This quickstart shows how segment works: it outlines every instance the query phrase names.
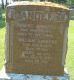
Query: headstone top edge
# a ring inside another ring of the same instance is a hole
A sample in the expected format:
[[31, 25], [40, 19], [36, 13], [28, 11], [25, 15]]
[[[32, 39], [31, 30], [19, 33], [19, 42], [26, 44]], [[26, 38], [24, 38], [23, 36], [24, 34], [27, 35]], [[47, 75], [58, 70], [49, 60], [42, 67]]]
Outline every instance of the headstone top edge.
[[26, 1], [17, 1], [13, 2], [13, 3], [8, 5], [7, 8], [9, 7], [22, 6], [33, 6], [42, 7], [46, 7], [56, 9], [60, 9], [61, 11], [61, 9], [69, 11], [69, 8], [63, 5], [51, 2], [41, 2], [37, 1], [39, 2]]

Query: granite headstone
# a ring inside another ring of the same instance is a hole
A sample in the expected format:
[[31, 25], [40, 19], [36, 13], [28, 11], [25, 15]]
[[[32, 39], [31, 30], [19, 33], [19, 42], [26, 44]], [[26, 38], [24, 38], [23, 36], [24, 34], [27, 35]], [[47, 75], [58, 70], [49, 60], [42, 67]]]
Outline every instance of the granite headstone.
[[24, 2], [15, 2], [7, 7], [6, 16], [6, 21], [7, 25], [6, 30], [6, 62], [5, 64], [7, 73], [8, 72], [24, 73], [35, 74], [42, 74], [59, 75], [63, 75], [64, 73], [64, 67], [66, 55], [67, 49], [67, 36], [69, 20], [69, 10], [67, 7], [57, 4], [50, 2], [28, 2], [22, 1]]

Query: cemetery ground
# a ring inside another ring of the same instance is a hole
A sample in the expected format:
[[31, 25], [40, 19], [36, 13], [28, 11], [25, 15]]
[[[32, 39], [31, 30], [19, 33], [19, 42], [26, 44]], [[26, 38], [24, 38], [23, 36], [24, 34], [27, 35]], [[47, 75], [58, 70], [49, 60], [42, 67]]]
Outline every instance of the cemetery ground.
[[[68, 34], [68, 48], [66, 60], [66, 65], [65, 65], [67, 68], [70, 76], [70, 80], [74, 80], [74, 20], [70, 20]], [[2, 10], [2, 17], [0, 17], [0, 69], [1, 69], [4, 63], [4, 55], [5, 51], [4, 53], [5, 49], [5, 27], [6, 29], [5, 24], [5, 12], [6, 11]], [[0, 9], [0, 11], [1, 11], [1, 10]], [[1, 16], [1, 15], [0, 14], [0, 16]]]

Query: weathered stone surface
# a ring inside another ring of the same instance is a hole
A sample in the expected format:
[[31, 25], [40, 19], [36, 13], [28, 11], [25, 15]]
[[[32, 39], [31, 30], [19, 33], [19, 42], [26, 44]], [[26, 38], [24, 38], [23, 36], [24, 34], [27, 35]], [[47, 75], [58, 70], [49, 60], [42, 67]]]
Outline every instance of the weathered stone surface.
[[39, 3], [31, 2], [17, 2], [12, 4], [7, 7], [7, 13], [6, 20], [7, 24], [6, 45], [6, 68], [7, 72], [27, 73], [38, 74], [42, 74], [59, 75], [63, 75], [64, 71], [64, 65], [67, 48], [67, 38], [68, 24], [69, 20], [68, 15], [69, 11], [68, 8], [61, 6], [60, 5], [48, 2], [37, 2]]
[[3, 68], [0, 72], [0, 80], [69, 80], [69, 75], [66, 69], [65, 69], [64, 73], [65, 72], [63, 76], [57, 76], [43, 75], [39, 75], [25, 74], [21, 74], [11, 73], [7, 73], [5, 72], [5, 68], [3, 66]]

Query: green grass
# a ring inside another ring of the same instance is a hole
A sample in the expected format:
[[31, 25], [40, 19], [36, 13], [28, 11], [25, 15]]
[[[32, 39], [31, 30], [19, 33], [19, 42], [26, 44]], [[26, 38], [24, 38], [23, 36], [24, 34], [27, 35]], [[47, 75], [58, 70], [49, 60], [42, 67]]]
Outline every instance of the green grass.
[[[5, 36], [4, 38], [5, 34], [5, 10], [2, 10], [0, 9], [1, 12], [0, 13], [3, 13], [1, 14], [0, 15], [0, 70], [3, 65], [4, 63], [4, 44]], [[2, 16], [2, 17], [1, 18], [1, 16]]]
[[1, 28], [3, 29], [0, 29], [0, 68], [3, 66], [4, 62], [4, 40], [5, 28]]
[[[74, 20], [71, 20], [69, 26], [68, 39], [68, 50], [66, 60], [66, 66], [68, 69], [70, 77], [70, 80], [74, 80]], [[1, 69], [4, 63], [4, 47], [5, 33], [5, 16], [4, 11], [2, 11], [3, 15], [2, 13], [2, 18], [0, 18], [0, 69]]]
[[68, 39], [68, 49], [66, 61], [66, 65], [68, 69], [70, 76], [70, 80], [74, 80], [74, 19], [72, 22], [71, 20], [69, 26]]

